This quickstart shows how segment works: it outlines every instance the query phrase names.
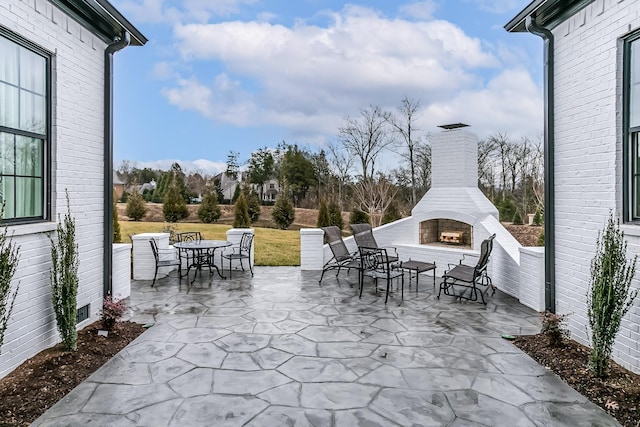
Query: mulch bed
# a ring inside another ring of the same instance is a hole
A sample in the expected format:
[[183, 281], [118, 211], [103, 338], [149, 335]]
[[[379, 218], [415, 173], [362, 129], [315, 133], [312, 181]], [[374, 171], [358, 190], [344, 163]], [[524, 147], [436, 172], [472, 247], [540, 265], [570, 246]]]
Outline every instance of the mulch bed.
[[602, 408], [626, 427], [640, 427], [640, 376], [629, 371], [610, 360], [610, 372], [609, 377], [602, 379], [594, 377], [588, 368], [589, 348], [572, 340], [564, 340], [564, 345], [557, 347], [550, 346], [547, 336], [540, 334], [516, 337], [514, 344], [542, 365], [551, 370], [569, 385], [591, 401]]
[[25, 362], [0, 381], [0, 426], [27, 426], [105, 363], [144, 331], [142, 325], [131, 322], [118, 322], [113, 330], [109, 332], [108, 337], [99, 336], [97, 332], [100, 328], [100, 322], [95, 322], [78, 332], [78, 350], [74, 352], [63, 351], [59, 345], [44, 350]]

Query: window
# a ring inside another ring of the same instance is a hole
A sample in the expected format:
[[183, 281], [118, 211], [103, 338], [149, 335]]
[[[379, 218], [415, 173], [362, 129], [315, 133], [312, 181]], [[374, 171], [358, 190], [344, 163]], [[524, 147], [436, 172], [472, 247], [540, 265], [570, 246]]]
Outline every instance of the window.
[[49, 74], [50, 58], [47, 53], [9, 33], [0, 29], [0, 202], [5, 206], [4, 219], [9, 222], [22, 222], [46, 219], [47, 215], [46, 209], [48, 197], [45, 190], [47, 182], [47, 170], [46, 161], [48, 157], [50, 127], [49, 112]]

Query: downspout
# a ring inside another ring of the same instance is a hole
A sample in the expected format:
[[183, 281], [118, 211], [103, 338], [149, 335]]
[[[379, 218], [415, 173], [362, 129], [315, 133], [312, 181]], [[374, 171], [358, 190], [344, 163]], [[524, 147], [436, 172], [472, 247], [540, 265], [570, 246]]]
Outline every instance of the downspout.
[[552, 32], [546, 28], [538, 26], [535, 22], [535, 16], [531, 15], [526, 18], [526, 29], [531, 33], [540, 37], [544, 40], [544, 101], [545, 108], [544, 115], [544, 196], [545, 210], [544, 214], [545, 260], [545, 310], [555, 313], [555, 243], [554, 222], [555, 218], [554, 187], [554, 59], [554, 38]]
[[114, 43], [107, 46], [105, 50], [104, 69], [104, 199], [105, 203], [104, 210], [104, 238], [103, 245], [104, 249], [103, 260], [104, 269], [103, 274], [103, 296], [107, 296], [112, 294], [112, 273], [113, 213], [113, 54], [118, 51], [123, 49], [130, 44], [130, 35], [127, 31], [123, 31], [122, 37], [115, 39]]

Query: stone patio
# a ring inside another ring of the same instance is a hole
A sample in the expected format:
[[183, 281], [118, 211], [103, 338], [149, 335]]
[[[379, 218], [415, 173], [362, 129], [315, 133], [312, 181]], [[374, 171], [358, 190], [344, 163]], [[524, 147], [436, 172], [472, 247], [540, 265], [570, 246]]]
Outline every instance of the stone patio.
[[330, 273], [319, 287], [319, 273], [302, 272], [299, 268], [256, 268], [254, 279], [247, 273], [237, 273], [230, 281], [204, 275], [190, 288], [173, 278], [160, 279], [154, 289], [149, 282], [132, 282], [132, 321], [156, 324], [36, 421], [34, 426], [98, 425], [103, 426], [395, 426], [616, 426], [617, 422], [503, 338], [501, 334], [530, 334], [539, 332], [539, 315], [498, 291], [487, 304], [457, 302], [449, 296], [437, 301], [430, 279], [423, 277], [418, 295], [406, 285], [404, 302], [396, 292], [385, 307], [383, 293], [376, 297], [373, 284], [367, 284], [362, 300], [356, 297], [357, 274], [341, 273], [339, 281]]

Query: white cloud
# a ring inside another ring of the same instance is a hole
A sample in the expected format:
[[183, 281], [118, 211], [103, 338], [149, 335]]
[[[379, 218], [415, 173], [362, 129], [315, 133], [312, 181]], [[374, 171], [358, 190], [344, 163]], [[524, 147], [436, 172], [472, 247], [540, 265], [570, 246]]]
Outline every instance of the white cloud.
[[255, 4], [258, 0], [139, 0], [121, 0], [114, 2], [116, 6], [137, 22], [144, 22], [155, 23], [166, 22], [170, 23], [187, 22], [208, 22], [210, 18], [217, 16], [230, 16], [239, 12], [242, 6]]
[[202, 159], [195, 160], [161, 159], [163, 160], [145, 161], [138, 161], [134, 162], [134, 166], [140, 169], [144, 168], [159, 169], [164, 171], [169, 170], [174, 163], [178, 163], [185, 173], [193, 173], [197, 172], [203, 175], [207, 175], [212, 176], [226, 170], [226, 162], [218, 162]]
[[423, 20], [431, 19], [433, 16], [433, 14], [437, 8], [437, 4], [432, 0], [425, 0], [423, 1], [418, 1], [400, 6], [400, 10], [401, 14], [411, 18]]
[[503, 14], [512, 12], [516, 12], [520, 6], [524, 6], [522, 0], [465, 0], [466, 2], [476, 4], [480, 9], [485, 10], [489, 12], [499, 14]]

